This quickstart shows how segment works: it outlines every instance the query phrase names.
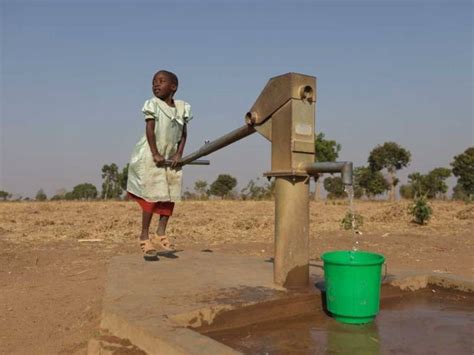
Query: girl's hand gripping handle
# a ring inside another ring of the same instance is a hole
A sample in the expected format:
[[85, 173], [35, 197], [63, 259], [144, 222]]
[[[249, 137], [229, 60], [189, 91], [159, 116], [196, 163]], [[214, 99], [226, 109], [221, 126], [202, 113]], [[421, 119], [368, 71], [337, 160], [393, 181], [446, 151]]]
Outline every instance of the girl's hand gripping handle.
[[159, 154], [154, 154], [153, 157], [153, 159], [157, 167], [163, 167], [166, 161], [164, 157]]
[[171, 160], [171, 167], [174, 168], [179, 166], [182, 156], [182, 155], [179, 151], [172, 156], [170, 160]]

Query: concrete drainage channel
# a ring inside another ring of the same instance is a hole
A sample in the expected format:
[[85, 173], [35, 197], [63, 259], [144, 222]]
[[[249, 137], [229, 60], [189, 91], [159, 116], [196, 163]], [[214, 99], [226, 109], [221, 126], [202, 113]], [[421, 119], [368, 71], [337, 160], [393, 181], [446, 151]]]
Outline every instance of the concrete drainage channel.
[[[472, 343], [470, 336], [474, 319], [472, 312], [474, 296], [431, 286], [414, 292], [407, 292], [391, 286], [383, 286], [382, 291], [382, 308], [375, 322], [360, 325], [340, 323], [326, 315], [323, 309], [314, 309], [315, 300], [307, 306], [305, 313], [298, 313], [289, 318], [266, 320], [269, 316], [264, 317], [261, 321], [243, 326], [238, 321], [234, 328], [233, 317], [223, 314], [224, 323], [217, 319], [214, 325], [196, 330], [243, 353], [253, 354], [381, 354], [401, 352], [409, 354], [418, 353], [444, 353], [470, 354]], [[240, 317], [236, 315], [237, 320], [248, 312], [242, 308]], [[292, 306], [293, 299], [287, 306]], [[277, 308], [274, 315], [278, 314]]]
[[443, 346], [449, 346], [449, 352], [460, 354], [469, 353], [473, 346], [472, 335], [474, 319], [474, 282], [451, 275], [391, 271], [382, 288], [381, 311], [375, 322], [361, 326], [340, 324], [326, 314], [322, 294], [324, 288], [322, 264], [312, 263], [309, 288], [292, 291], [273, 285], [273, 262], [256, 257], [185, 251], [178, 253], [176, 259], [163, 258], [157, 263], [144, 263], [140, 256], [122, 256], [114, 258], [109, 267], [101, 326], [102, 336], [92, 340], [89, 345], [89, 354], [194, 354], [289, 353], [293, 350], [301, 354], [334, 351], [382, 353], [393, 351], [411, 353], [421, 350], [437, 349], [442, 352]]

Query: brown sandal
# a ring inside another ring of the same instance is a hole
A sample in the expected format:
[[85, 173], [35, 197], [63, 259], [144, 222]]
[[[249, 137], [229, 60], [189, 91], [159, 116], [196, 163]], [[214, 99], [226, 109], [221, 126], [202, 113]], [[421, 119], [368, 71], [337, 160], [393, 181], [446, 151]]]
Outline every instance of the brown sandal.
[[145, 239], [147, 240], [139, 240], [139, 244], [143, 254], [144, 259], [156, 259], [158, 254], [157, 250], [149, 239]]
[[155, 243], [163, 249], [167, 251], [175, 251], [175, 245], [171, 243], [167, 236], [165, 235], [158, 235], [156, 232], [155, 235], [153, 238], [153, 243]]

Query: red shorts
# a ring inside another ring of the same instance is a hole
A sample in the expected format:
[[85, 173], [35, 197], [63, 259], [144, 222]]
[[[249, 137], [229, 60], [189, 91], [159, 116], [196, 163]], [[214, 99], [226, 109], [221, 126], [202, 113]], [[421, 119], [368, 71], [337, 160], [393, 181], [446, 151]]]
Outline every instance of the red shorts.
[[174, 208], [175, 203], [167, 201], [163, 202], [149, 202], [129, 192], [127, 192], [128, 197], [138, 202], [142, 209], [144, 211], [148, 213], [153, 213], [165, 216], [171, 216]]

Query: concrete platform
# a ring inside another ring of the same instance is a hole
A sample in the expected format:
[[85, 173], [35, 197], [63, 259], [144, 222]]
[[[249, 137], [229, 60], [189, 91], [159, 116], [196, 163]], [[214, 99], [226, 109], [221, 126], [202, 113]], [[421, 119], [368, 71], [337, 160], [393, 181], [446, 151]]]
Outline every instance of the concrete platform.
[[[323, 280], [322, 262], [312, 263], [310, 269], [311, 281], [307, 290], [289, 291], [273, 284], [273, 262], [260, 257], [244, 256], [210, 252], [182, 251], [177, 253], [175, 258], [161, 256], [158, 262], [145, 262], [141, 255], [118, 256], [112, 259], [109, 268], [101, 325], [107, 334], [128, 340], [134, 345], [150, 354], [238, 354], [238, 352], [193, 330], [198, 327], [201, 333], [211, 326], [213, 330], [227, 327], [231, 328], [249, 325], [254, 323], [298, 315], [317, 309], [322, 309], [321, 294], [315, 285]], [[435, 275], [427, 273], [410, 271], [406, 272], [390, 270], [391, 275], [385, 280], [401, 288], [422, 288], [430, 284], [472, 292], [474, 288], [472, 281], [445, 275]]]
[[[101, 328], [106, 329], [112, 335], [130, 340], [134, 345], [151, 354], [238, 354], [234, 350], [186, 327], [198, 328], [210, 324], [220, 315], [231, 310], [262, 303], [274, 301], [281, 303], [291, 299], [292, 308], [285, 310], [290, 314], [307, 309], [306, 303], [320, 295], [313, 283], [322, 279], [322, 268], [312, 267], [312, 285], [306, 290], [291, 292], [273, 284], [273, 262], [257, 257], [230, 255], [220, 253], [183, 251], [176, 253], [177, 258], [169, 258], [161, 256], [159, 261], [146, 263], [140, 255], [120, 256], [113, 258], [109, 267], [105, 298], [104, 297]], [[248, 322], [257, 321], [251, 316], [246, 316]]]

